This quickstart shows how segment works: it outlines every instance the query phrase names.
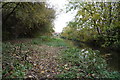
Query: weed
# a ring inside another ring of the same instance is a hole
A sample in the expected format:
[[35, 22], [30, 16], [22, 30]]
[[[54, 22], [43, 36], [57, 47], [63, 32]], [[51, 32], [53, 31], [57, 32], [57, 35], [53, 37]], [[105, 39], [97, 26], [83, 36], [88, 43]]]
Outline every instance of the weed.
[[67, 45], [62, 39], [56, 38], [52, 38], [51, 41], [50, 41], [46, 43], [45, 44], [49, 46], [53, 46], [58, 47], [63, 46], [67, 46]]
[[94, 51], [91, 49], [80, 49], [82, 50], [75, 48], [70, 48], [62, 52], [61, 57], [60, 55], [61, 61], [65, 64], [64, 66], [60, 68], [60, 69], [64, 72], [56, 76], [59, 78], [115, 78], [119, 79], [120, 77], [120, 73], [115, 71], [112, 71], [107, 68], [107, 64], [104, 58], [100, 56], [99, 55], [99, 51]]
[[24, 78], [26, 74], [27, 70], [31, 69], [32, 68], [32, 64], [27, 61], [26, 59], [27, 55], [31, 52], [27, 52], [25, 51], [29, 49], [27, 48], [26, 44], [21, 44], [23, 43], [19, 44], [15, 44], [7, 43], [3, 43], [3, 47], [2, 45], [3, 49], [2, 55], [3, 57], [3, 64], [2, 62], [3, 68], [2, 73], [3, 77], [8, 78]]
[[54, 38], [45, 36], [41, 36], [41, 37], [34, 39], [31, 41], [31, 44], [40, 45], [44, 44], [50, 46], [58, 47], [63, 46], [68, 46], [66, 44], [62, 39], [58, 38]]

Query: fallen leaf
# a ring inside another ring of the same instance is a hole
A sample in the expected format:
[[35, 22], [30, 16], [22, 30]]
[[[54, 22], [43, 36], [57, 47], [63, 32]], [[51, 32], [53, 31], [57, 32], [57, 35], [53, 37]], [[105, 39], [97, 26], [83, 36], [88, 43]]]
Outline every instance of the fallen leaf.
[[65, 70], [69, 70], [70, 69], [65, 67]]
[[54, 72], [53, 70], [52, 72]]
[[50, 75], [47, 75], [48, 78]]
[[66, 63], [64, 66], [68, 66]]
[[30, 75], [27, 77], [32, 78], [32, 76]]
[[45, 71], [41, 71], [42, 75], [44, 72]]

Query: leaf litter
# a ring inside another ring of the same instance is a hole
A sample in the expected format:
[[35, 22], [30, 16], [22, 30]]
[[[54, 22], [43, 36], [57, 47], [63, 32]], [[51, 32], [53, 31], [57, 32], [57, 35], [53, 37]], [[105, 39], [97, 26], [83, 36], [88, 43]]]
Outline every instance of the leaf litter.
[[33, 51], [32, 54], [28, 56], [29, 61], [33, 64], [33, 65], [32, 69], [27, 72], [27, 77], [30, 78], [39, 78], [37, 79], [44, 78], [55, 78], [56, 75], [62, 72], [59, 70], [59, 67], [60, 65], [63, 66], [59, 63], [58, 58], [60, 51], [64, 48], [59, 47], [55, 47], [44, 45], [39, 45], [41, 46], [37, 45], [33, 45], [34, 47], [32, 51]]

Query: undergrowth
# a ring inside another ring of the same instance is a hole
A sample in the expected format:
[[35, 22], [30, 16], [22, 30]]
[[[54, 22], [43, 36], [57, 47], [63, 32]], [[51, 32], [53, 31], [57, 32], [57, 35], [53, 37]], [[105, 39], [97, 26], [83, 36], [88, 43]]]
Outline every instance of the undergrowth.
[[2, 53], [2, 74], [3, 78], [24, 78], [28, 70], [32, 68], [32, 64], [27, 60], [27, 57], [30, 53], [28, 49], [28, 46], [24, 44], [20, 43], [16, 44], [12, 44], [8, 42], [9, 43], [3, 43], [2, 46], [2, 50], [3, 48]]
[[64, 40], [59, 38], [55, 38], [42, 36], [40, 37], [35, 39], [30, 42], [33, 44], [40, 45], [44, 44], [50, 46], [58, 47], [63, 46], [67, 46], [67, 44], [63, 41]]
[[32, 68], [33, 64], [29, 62], [30, 61], [26, 58], [31, 54], [32, 54], [32, 51], [30, 51], [30, 47], [31, 48], [33, 49], [31, 45], [45, 45], [57, 47], [63, 46], [67, 46], [66, 45], [62, 39], [57, 38], [53, 38], [46, 36], [40, 36], [42, 37], [35, 38], [30, 41], [31, 42], [18, 43], [14, 43], [14, 44], [10, 42], [6, 42], [2, 44], [2, 50], [3, 48], [2, 53], [3, 60], [2, 63], [3, 67], [2, 70], [2, 74], [3, 78], [24, 78], [26, 75], [28, 70]]
[[58, 78], [69, 78], [67, 79], [73, 78], [71, 79], [76, 78], [92, 78], [90, 79], [95, 78], [111, 78], [120, 79], [120, 73], [116, 71], [113, 71], [107, 68], [107, 64], [104, 58], [100, 56], [99, 55], [99, 51], [94, 51], [91, 49], [80, 49], [82, 50], [75, 48], [68, 48], [68, 49], [62, 52], [60, 58], [61, 63], [64, 63], [65, 65], [60, 67], [60, 68], [62, 72], [62, 73], [56, 76]]
[[107, 66], [107, 64], [104, 58], [99, 55], [99, 51], [94, 51], [91, 49], [79, 49], [74, 47], [70, 48], [66, 47], [68, 46], [62, 39], [58, 38], [54, 38], [43, 36], [38, 38], [32, 39], [32, 41], [28, 43], [24, 43], [12, 44], [8, 42], [7, 43], [3, 43], [3, 50], [2, 54], [3, 58], [3, 61], [2, 66], [3, 64], [3, 69], [2, 73], [3, 77], [10, 78], [21, 78], [25, 77], [26, 74], [28, 70], [32, 68], [33, 65], [27, 60], [27, 56], [31, 54], [32, 54], [30, 50], [29, 51], [30, 45], [45, 45], [57, 47], [63, 46], [68, 48], [64, 51], [62, 51], [60, 57], [59, 55], [60, 63], [64, 64], [62, 65], [64, 66], [59, 66], [60, 70], [61, 70], [61, 74], [59, 74], [55, 77], [58, 78], [63, 78], [64, 80], [68, 79], [69, 80], [71, 77], [71, 79], [76, 78], [111, 78], [120, 79], [120, 74], [119, 72], [110, 70]]

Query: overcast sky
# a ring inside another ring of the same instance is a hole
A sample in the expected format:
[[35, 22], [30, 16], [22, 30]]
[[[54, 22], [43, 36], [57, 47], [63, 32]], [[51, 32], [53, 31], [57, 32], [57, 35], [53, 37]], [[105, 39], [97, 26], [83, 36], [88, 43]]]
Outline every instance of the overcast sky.
[[[65, 11], [66, 6], [64, 5], [68, 3], [67, 0], [48, 0], [50, 1], [49, 4], [54, 5], [56, 12], [57, 15], [55, 20], [54, 21], [55, 32], [62, 32], [63, 28], [66, 27], [67, 23], [67, 22], [71, 21], [74, 17], [74, 16], [76, 13], [72, 11], [67, 13]], [[63, 11], [60, 10], [63, 9]]]

